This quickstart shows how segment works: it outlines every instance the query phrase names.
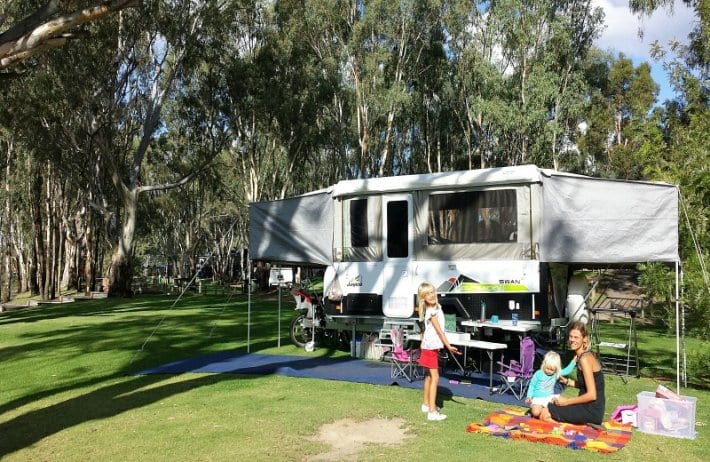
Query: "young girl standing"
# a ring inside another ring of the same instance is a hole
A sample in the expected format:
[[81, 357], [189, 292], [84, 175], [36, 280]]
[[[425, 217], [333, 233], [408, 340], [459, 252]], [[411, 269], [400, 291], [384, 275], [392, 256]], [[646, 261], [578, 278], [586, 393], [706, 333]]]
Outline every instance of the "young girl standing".
[[457, 348], [450, 344], [444, 333], [445, 318], [442, 308], [438, 303], [436, 291], [433, 285], [427, 282], [422, 282], [418, 289], [419, 313], [420, 320], [424, 321], [424, 331], [421, 343], [421, 353], [418, 363], [428, 371], [424, 381], [422, 412], [426, 412], [428, 420], [438, 421], [446, 419], [446, 415], [440, 413], [436, 405], [437, 390], [439, 381], [438, 362], [438, 351], [445, 346], [453, 354], [460, 354]]

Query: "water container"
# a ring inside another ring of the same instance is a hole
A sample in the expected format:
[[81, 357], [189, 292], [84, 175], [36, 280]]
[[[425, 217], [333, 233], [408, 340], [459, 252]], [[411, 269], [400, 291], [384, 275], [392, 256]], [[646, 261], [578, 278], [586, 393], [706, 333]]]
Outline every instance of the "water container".
[[575, 275], [571, 279], [568, 288], [568, 293], [566, 301], [567, 309], [566, 313], [571, 323], [572, 322], [576, 321], [589, 322], [589, 315], [586, 308], [585, 298], [589, 290], [589, 284], [584, 276]]

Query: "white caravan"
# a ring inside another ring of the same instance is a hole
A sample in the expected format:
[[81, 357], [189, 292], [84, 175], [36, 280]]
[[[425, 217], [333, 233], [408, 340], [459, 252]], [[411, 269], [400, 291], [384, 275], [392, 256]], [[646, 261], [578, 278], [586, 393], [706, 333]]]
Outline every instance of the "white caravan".
[[528, 165], [522, 166], [342, 181], [327, 189], [279, 201], [252, 203], [250, 207], [249, 243], [251, 259], [298, 265], [304, 264], [325, 266], [325, 291], [343, 292], [341, 301], [326, 301], [326, 312], [343, 324], [341, 328], [363, 331], [378, 330], [383, 321], [392, 319], [405, 320], [415, 315], [416, 290], [423, 280], [436, 285], [444, 311], [455, 312], [458, 318], [480, 318], [485, 303], [486, 316], [510, 317], [509, 307], [518, 306], [519, 320], [537, 320], [545, 327], [552, 319], [581, 317], [581, 302], [567, 295], [572, 269], [587, 267], [605, 267], [651, 261], [672, 262], [678, 261], [678, 188], [669, 184], [601, 179], [547, 170]]

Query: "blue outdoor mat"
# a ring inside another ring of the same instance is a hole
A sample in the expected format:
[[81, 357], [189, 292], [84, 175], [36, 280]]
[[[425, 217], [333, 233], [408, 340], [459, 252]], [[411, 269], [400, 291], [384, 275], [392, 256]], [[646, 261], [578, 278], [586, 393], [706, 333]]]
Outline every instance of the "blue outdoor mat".
[[[277, 374], [291, 377], [323, 379], [365, 383], [377, 385], [397, 385], [410, 388], [421, 389], [424, 380], [416, 380], [411, 383], [402, 378], [394, 379], [390, 377], [390, 365], [386, 362], [356, 359], [335, 359], [321, 356], [315, 357], [280, 355], [269, 355], [252, 353], [223, 352], [173, 362], [137, 372], [140, 375], [160, 374], [205, 373], [251, 374], [258, 375]], [[472, 373], [464, 377], [454, 373], [448, 373], [440, 378], [438, 394], [474, 398], [511, 405], [524, 405], [511, 394], [490, 393], [488, 388], [489, 378], [488, 373]], [[494, 387], [498, 380], [494, 377]]]

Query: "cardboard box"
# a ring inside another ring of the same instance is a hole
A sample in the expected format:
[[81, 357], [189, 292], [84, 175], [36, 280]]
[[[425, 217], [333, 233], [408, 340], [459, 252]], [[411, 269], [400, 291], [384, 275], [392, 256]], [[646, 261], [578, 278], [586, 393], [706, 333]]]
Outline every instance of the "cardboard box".
[[637, 419], [638, 429], [645, 433], [681, 438], [694, 439], [696, 435], [695, 428], [695, 416], [697, 397], [680, 396], [681, 399], [671, 399], [657, 398], [654, 392], [643, 391], [637, 394]]

